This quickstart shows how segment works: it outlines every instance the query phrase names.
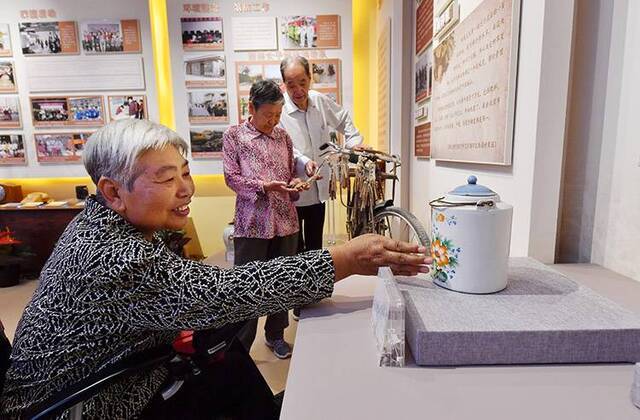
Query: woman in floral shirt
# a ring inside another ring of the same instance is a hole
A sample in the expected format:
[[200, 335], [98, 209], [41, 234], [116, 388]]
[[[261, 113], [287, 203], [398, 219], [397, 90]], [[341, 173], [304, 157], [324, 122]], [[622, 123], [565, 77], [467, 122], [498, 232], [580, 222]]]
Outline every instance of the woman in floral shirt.
[[[235, 265], [239, 266], [252, 261], [264, 261], [278, 257], [294, 255], [297, 249], [298, 229], [298, 219], [293, 201], [298, 198], [298, 193], [293, 186], [300, 182], [295, 177], [292, 141], [286, 132], [278, 126], [284, 102], [284, 97], [279, 87], [272, 81], [260, 81], [253, 84], [250, 91], [249, 120], [226, 131], [223, 138], [224, 168], [226, 184], [237, 193], [234, 232]], [[265, 323], [265, 340], [276, 356], [283, 359], [291, 356], [291, 348], [284, 340], [284, 329], [289, 325], [288, 312], [283, 310], [268, 316]], [[250, 349], [256, 335], [257, 319], [251, 319], [238, 335], [246, 349]]]

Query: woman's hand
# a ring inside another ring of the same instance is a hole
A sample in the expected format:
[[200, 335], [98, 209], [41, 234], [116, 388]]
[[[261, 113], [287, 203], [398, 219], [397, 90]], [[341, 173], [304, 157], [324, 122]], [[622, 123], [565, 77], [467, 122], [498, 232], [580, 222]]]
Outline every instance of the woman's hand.
[[336, 246], [329, 249], [334, 262], [336, 282], [352, 274], [375, 275], [380, 266], [389, 266], [396, 275], [414, 275], [428, 272], [428, 266], [432, 261], [432, 257], [425, 257], [426, 249], [420, 246], [373, 234], [367, 234], [355, 238], [342, 245]]
[[295, 188], [290, 187], [286, 182], [282, 181], [271, 181], [263, 183], [263, 188], [266, 193], [270, 191], [287, 193], [298, 192]]

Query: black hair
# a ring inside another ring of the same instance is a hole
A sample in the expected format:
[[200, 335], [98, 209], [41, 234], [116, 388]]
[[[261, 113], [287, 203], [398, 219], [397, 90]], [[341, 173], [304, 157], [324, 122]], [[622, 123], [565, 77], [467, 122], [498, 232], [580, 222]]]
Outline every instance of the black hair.
[[311, 79], [311, 75], [309, 63], [307, 59], [301, 56], [294, 57], [287, 57], [282, 60], [280, 65], [280, 69], [282, 81], [286, 83], [284, 72], [285, 72], [286, 68], [293, 64], [297, 64], [301, 65], [304, 69], [307, 76]]
[[271, 80], [261, 80], [256, 82], [251, 86], [250, 93], [250, 100], [256, 112], [262, 104], [275, 104], [284, 102], [284, 97], [278, 85]]

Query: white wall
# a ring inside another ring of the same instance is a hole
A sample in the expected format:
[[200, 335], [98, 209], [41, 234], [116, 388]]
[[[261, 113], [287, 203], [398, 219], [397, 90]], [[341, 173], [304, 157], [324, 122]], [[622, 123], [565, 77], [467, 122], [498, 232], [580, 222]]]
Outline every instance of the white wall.
[[[390, 109], [389, 122], [390, 142], [389, 149], [390, 153], [402, 156], [402, 165], [398, 171], [399, 183], [396, 190], [395, 205], [406, 208], [409, 206], [409, 187], [410, 183], [406, 175], [410, 173], [411, 160], [409, 159], [411, 144], [410, 140], [411, 130], [411, 109], [410, 104], [412, 100], [411, 92], [413, 75], [411, 63], [412, 51], [412, 35], [408, 28], [412, 28], [412, 14], [414, 1], [409, 0], [400, 1], [384, 1], [378, 12], [377, 25], [377, 37], [381, 34], [385, 26], [389, 21], [391, 34], [390, 51], [391, 59], [389, 84], [390, 88]], [[371, 74], [373, 83], [377, 90], [377, 73], [374, 69]], [[377, 120], [373, 120], [370, 128], [377, 131]], [[377, 39], [372, 43], [377, 46]]]
[[602, 142], [593, 235], [592, 261], [605, 267], [640, 281], [640, 142], [638, 138], [637, 124], [640, 107], [640, 81], [638, 77], [640, 71], [640, 2], [633, 0], [622, 0], [614, 2], [611, 39], [610, 45], [597, 45], [598, 50], [609, 51], [609, 67], [606, 77], [594, 79], [594, 85], [608, 83], [603, 119]]
[[[142, 47], [142, 54], [125, 54], [129, 56], [142, 56], [146, 86], [147, 110], [151, 119], [157, 121], [158, 113], [149, 17], [147, 1], [114, 0], [106, 1], [97, 0], [69, 1], [43, 0], [32, 0], [10, 1], [0, 1], [0, 23], [9, 23], [13, 56], [8, 58], [15, 62], [21, 109], [22, 128], [13, 130], [0, 129], [0, 134], [22, 134], [27, 156], [27, 165], [0, 166], [0, 178], [49, 177], [65, 177], [88, 176], [81, 162], [70, 164], [42, 164], [37, 162], [36, 151], [33, 135], [34, 131], [31, 118], [27, 74], [29, 63], [46, 57], [55, 59], [56, 55], [24, 57], [21, 51], [18, 22], [23, 21], [75, 21], [80, 32], [80, 22], [84, 20], [118, 19], [139, 19]], [[62, 94], [99, 95], [104, 96], [105, 116], [108, 112], [107, 95], [140, 94], [142, 91], [117, 91], [88, 91], [79, 92], [67, 91], [41, 95], [54, 96]], [[57, 13], [57, 17], [52, 19], [21, 19], [20, 11], [31, 9], [54, 9]], [[79, 132], [96, 131], [96, 127], [70, 127], [66, 128], [39, 128], [37, 132], [47, 133], [52, 132]], [[81, 50], [80, 39], [78, 45]]]
[[[318, 15], [339, 15], [341, 28], [341, 48], [324, 50], [328, 58], [341, 58], [342, 105], [353, 115], [353, 63], [352, 16], [351, 1], [316, 0], [312, 1], [288, 0], [270, 1], [268, 12], [237, 13], [234, 9], [234, 1], [218, 1], [219, 13], [195, 14], [183, 14], [183, 3], [195, 3], [188, 0], [168, 0], [167, 5], [168, 26], [170, 41], [176, 127], [177, 132], [188, 140], [190, 124], [188, 120], [187, 97], [183, 69], [183, 53], [181, 39], [180, 18], [190, 16], [222, 16], [223, 22], [224, 50], [215, 53], [224, 53], [226, 63], [229, 124], [207, 124], [206, 127], [213, 126], [223, 127], [238, 124], [235, 62], [249, 60], [250, 52], [234, 52], [232, 25], [232, 17], [267, 16]], [[194, 174], [214, 174], [223, 172], [222, 161], [218, 159], [199, 159], [190, 163]], [[260, 51], [266, 53], [270, 51]]]
[[[522, 0], [519, 67], [518, 74], [512, 166], [508, 167], [442, 162], [412, 158], [411, 167], [410, 210], [428, 226], [428, 201], [440, 196], [457, 186], [465, 183], [469, 174], [477, 175], [480, 183], [498, 192], [503, 200], [514, 206], [511, 245], [511, 256], [533, 256], [544, 262], [553, 262], [554, 255], [563, 145], [573, 18], [573, 0]], [[480, 0], [460, 0], [461, 21], [479, 4]]]

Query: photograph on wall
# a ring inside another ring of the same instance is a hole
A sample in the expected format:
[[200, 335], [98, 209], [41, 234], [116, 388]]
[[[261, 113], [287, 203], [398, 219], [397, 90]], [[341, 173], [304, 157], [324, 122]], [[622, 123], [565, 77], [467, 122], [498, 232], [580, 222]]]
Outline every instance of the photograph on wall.
[[17, 85], [16, 80], [14, 63], [12, 61], [0, 60], [0, 93], [13, 93], [17, 92]]
[[10, 134], [6, 135], [0, 135], [0, 164], [6, 165], [15, 164], [26, 164], [26, 159], [24, 145], [23, 136], [18, 134]]
[[331, 49], [336, 49], [341, 48], [340, 27], [340, 19], [339, 15], [317, 15], [313, 16], [286, 16], [278, 18], [279, 25], [280, 45], [282, 49], [308, 49], [312, 48]]
[[59, 22], [23, 22], [19, 23], [20, 38], [22, 51], [24, 55], [41, 55], [64, 54], [79, 54], [79, 49], [76, 31], [76, 24], [72, 21]]
[[204, 128], [191, 127], [190, 132], [191, 155], [194, 159], [203, 158], [215, 158], [222, 157], [223, 134], [227, 127]]
[[59, 163], [80, 162], [82, 158], [82, 154], [85, 144], [91, 133], [35, 133], [34, 137], [36, 148], [38, 162], [43, 163]]
[[323, 88], [339, 89], [340, 83], [340, 59], [310, 59], [312, 78], [312, 86], [314, 89]]
[[249, 100], [250, 98], [248, 93], [240, 94], [239, 92], [238, 97], [238, 110], [239, 122], [240, 124], [249, 119]]
[[327, 96], [337, 104], [341, 104], [340, 90], [336, 89], [326, 89], [320, 88], [316, 89], [316, 88], [312, 86], [312, 89], [316, 90], [321, 93], [322, 93]]
[[200, 55], [198, 56], [192, 56], [184, 57], [184, 63], [185, 83], [187, 88], [214, 87], [226, 87], [226, 72], [225, 59], [223, 55]]
[[184, 50], [224, 50], [222, 17], [182, 17], [181, 22], [182, 42]]
[[226, 90], [222, 89], [211, 89], [209, 90], [200, 90], [188, 92], [188, 104], [189, 122], [194, 123], [228, 122], [228, 107]]
[[283, 84], [282, 76], [280, 70], [280, 62], [274, 62], [273, 64], [269, 64], [265, 63], [263, 66], [263, 76], [265, 80], [270, 80], [274, 82], [279, 85]]
[[237, 73], [237, 77], [238, 89], [241, 91], [249, 91], [252, 84], [256, 82], [264, 79], [263, 72], [263, 64], [255, 62], [249, 64], [242, 62], [236, 62]]
[[10, 37], [9, 24], [4, 23], [0, 23], [0, 56], [4, 57], [8, 56], [12, 56], [11, 41]]
[[517, 67], [520, 6], [520, 0], [485, 0], [463, 20], [462, 20], [434, 50], [433, 90], [432, 101], [432, 157], [441, 160], [502, 165], [511, 165], [515, 111], [515, 94]]
[[431, 49], [427, 49], [423, 54], [416, 59], [415, 76], [415, 103], [420, 102], [431, 96], [433, 71], [433, 65]]
[[101, 96], [75, 97], [35, 97], [31, 98], [31, 105], [34, 127], [75, 126], [99, 126], [104, 124], [104, 118], [103, 101]]
[[137, 53], [141, 52], [141, 44], [139, 26], [138, 20], [133, 19], [127, 20], [111, 20], [89, 21], [81, 22], [80, 27], [80, 36], [82, 49], [85, 54], [131, 53]]
[[108, 96], [109, 114], [110, 120], [131, 119], [147, 119], [147, 103], [145, 95], [124, 95], [122, 96]]
[[20, 112], [20, 108], [18, 96], [12, 96], [0, 95], [0, 128], [21, 128]]
[[232, 27], [233, 45], [234, 51], [253, 51], [278, 50], [276, 18], [267, 16], [261, 17], [251, 17], [232, 17]]

